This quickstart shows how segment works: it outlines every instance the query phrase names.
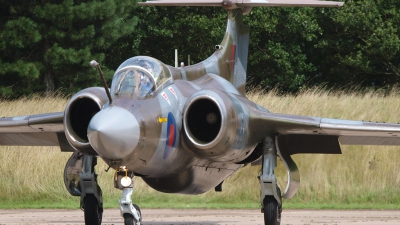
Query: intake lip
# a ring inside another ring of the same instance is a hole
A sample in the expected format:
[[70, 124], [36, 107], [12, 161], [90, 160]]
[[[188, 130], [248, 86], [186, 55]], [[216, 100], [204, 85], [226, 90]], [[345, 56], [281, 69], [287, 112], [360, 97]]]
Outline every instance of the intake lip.
[[120, 159], [127, 156], [134, 150], [138, 143], [140, 135], [139, 125], [135, 117], [127, 110], [116, 106], [112, 106], [102, 110], [93, 117], [90, 122], [88, 128], [88, 137], [90, 144], [100, 156], [109, 159]]
[[225, 107], [221, 98], [215, 92], [209, 91], [200, 91], [190, 97], [185, 106], [183, 115], [184, 121], [184, 128], [186, 136], [195, 147], [201, 149], [210, 149], [216, 146], [222, 139], [226, 132], [227, 114]]
[[73, 148], [83, 153], [93, 155], [98, 155], [91, 146], [88, 140], [87, 133], [87, 129], [91, 119], [97, 113], [107, 104], [108, 100], [103, 88], [95, 87], [90, 87], [92, 88], [87, 88], [80, 91], [73, 96], [68, 103], [65, 109], [64, 116], [64, 120], [65, 134], [68, 141]]

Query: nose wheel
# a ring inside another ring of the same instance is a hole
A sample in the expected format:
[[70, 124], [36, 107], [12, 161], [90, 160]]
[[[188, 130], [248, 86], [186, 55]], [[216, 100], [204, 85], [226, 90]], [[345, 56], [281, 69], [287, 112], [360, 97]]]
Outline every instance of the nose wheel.
[[125, 213], [123, 216], [124, 220], [124, 224], [127, 225], [141, 225], [142, 223], [142, 219], [141, 212], [139, 206], [138, 206], [135, 204], [133, 204], [133, 206], [136, 210], [139, 217], [140, 218], [139, 221], [136, 220], [133, 215], [129, 214], [130, 213]]

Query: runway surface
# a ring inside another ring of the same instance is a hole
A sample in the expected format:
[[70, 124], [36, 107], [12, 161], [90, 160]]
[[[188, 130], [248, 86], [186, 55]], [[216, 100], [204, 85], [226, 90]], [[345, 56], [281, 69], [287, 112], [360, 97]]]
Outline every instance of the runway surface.
[[[143, 225], [240, 225], [263, 225], [263, 214], [258, 210], [208, 210], [196, 209], [182, 210], [160, 209], [142, 209]], [[356, 211], [311, 210], [284, 210], [283, 212], [281, 225], [343, 225], [347, 224], [352, 225], [375, 225], [379, 224], [390, 225], [400, 224], [400, 211], [372, 211], [368, 210]], [[79, 210], [30, 210], [0, 210], [0, 224], [39, 224], [48, 225], [52, 224], [79, 225], [84, 224], [83, 212]], [[112, 225], [123, 224], [123, 220], [119, 214], [119, 210], [115, 209], [108, 209], [104, 211], [103, 225]]]

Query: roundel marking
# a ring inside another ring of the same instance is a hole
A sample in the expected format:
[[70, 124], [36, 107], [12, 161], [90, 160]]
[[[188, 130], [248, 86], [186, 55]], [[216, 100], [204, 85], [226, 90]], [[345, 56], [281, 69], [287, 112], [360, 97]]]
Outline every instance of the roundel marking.
[[163, 157], [163, 159], [166, 159], [175, 146], [176, 140], [176, 124], [175, 119], [172, 113], [170, 112], [168, 113], [167, 122], [167, 132], [165, 149]]

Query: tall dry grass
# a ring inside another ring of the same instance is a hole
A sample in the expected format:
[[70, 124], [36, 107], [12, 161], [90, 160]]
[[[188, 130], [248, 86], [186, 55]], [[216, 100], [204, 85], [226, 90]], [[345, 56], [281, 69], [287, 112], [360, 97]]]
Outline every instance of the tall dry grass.
[[[343, 203], [386, 203], [397, 204], [400, 199], [399, 189], [400, 185], [400, 147], [360, 146], [342, 146], [343, 155], [297, 155], [293, 156], [301, 172], [301, 185], [298, 193], [291, 202], [316, 203], [330, 202]], [[328, 91], [317, 88], [305, 91], [295, 96], [289, 95], [281, 96], [275, 91], [264, 93], [257, 91], [248, 94], [249, 98], [273, 112], [335, 118], [378, 121], [396, 122], [400, 121], [400, 93], [394, 91], [387, 93], [368, 91]], [[0, 150], [0, 203], [15, 201], [47, 201], [59, 202], [73, 200], [77, 203], [79, 198], [70, 197], [64, 187], [63, 180], [63, 172], [65, 164], [71, 153], [63, 153], [56, 147], [16, 147], [2, 146]], [[141, 179], [135, 179], [135, 189], [134, 200], [143, 203], [154, 202], [153, 206], [173, 204], [187, 205], [200, 204], [204, 206], [209, 203], [235, 204], [239, 207], [250, 204], [258, 205], [259, 186], [257, 178], [260, 167], [254, 167], [246, 166], [228, 179], [224, 184], [222, 193], [209, 192], [199, 196], [193, 196], [171, 195], [159, 193], [147, 187]], [[56, 96], [46, 97], [35, 96], [12, 101], [0, 101], [0, 116], [14, 116], [50, 112], [63, 111], [67, 101], [66, 97]], [[100, 184], [103, 190], [105, 200], [110, 201], [109, 206], [116, 206], [121, 193], [113, 188], [112, 180], [113, 172], [105, 173], [106, 165], [100, 159], [97, 168]], [[276, 171], [281, 186], [285, 185], [285, 170], [280, 162]]]

